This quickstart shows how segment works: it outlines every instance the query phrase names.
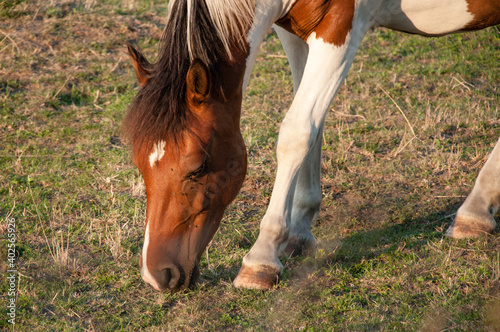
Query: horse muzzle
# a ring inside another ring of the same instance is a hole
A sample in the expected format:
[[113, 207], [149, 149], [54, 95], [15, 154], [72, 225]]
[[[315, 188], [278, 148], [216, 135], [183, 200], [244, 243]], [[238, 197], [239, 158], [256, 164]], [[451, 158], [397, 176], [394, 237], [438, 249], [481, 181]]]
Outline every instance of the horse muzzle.
[[179, 264], [169, 264], [157, 270], [148, 268], [144, 266], [141, 266], [141, 276], [143, 280], [154, 288], [155, 290], [163, 292], [170, 290], [174, 292], [194, 287], [200, 275], [198, 264], [196, 261], [194, 265], [186, 274], [186, 270]]

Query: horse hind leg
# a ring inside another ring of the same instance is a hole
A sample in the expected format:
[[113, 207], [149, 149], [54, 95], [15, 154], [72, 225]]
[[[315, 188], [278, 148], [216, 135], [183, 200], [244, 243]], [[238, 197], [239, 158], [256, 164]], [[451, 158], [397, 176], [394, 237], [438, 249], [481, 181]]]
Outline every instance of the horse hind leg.
[[494, 216], [500, 206], [500, 139], [496, 144], [495, 148], [480, 172], [473, 188], [470, 194], [457, 212], [456, 218], [445, 234], [449, 237], [459, 239], [477, 237], [484, 234], [488, 234], [493, 232], [496, 226]]
[[311, 231], [311, 227], [316, 221], [320, 211], [320, 204], [322, 199], [321, 186], [321, 157], [322, 135], [323, 128], [320, 128], [320, 132], [313, 147], [304, 161], [299, 171], [293, 199], [291, 216], [290, 221], [290, 232], [287, 246], [280, 253], [281, 256], [298, 256], [316, 249], [316, 240]]

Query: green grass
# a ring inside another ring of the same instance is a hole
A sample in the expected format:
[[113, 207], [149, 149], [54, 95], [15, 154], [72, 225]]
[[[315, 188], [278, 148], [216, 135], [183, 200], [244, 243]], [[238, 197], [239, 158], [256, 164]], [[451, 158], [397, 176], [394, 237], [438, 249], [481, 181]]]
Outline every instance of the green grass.
[[[7, 217], [15, 218], [17, 229], [17, 330], [174, 331], [266, 330], [343, 331], [402, 330], [439, 331], [443, 330], [500, 331], [500, 243], [498, 235], [475, 240], [452, 241], [443, 235], [499, 136], [500, 72], [500, 36], [497, 29], [431, 39], [377, 29], [366, 36], [346, 81], [336, 97], [327, 118], [323, 151], [323, 203], [318, 222], [313, 231], [318, 239], [318, 250], [312, 256], [282, 259], [286, 270], [278, 286], [267, 292], [234, 289], [231, 284], [245, 254], [257, 238], [260, 221], [268, 203], [276, 169], [274, 149], [280, 122], [292, 100], [292, 83], [287, 61], [274, 33], [266, 37], [243, 103], [242, 130], [249, 154], [248, 175], [240, 194], [228, 209], [219, 230], [200, 263], [201, 279], [197, 289], [175, 294], [157, 294], [140, 279], [138, 262], [143, 240], [146, 190], [119, 129], [122, 117], [138, 88], [124, 48], [125, 41], [138, 45], [154, 60], [168, 5], [162, 1], [4, 1], [0, 6], [0, 207], [2, 233], [7, 234]], [[1, 283], [0, 328], [10, 330], [6, 309], [8, 285], [5, 277]], [[0, 268], [7, 271], [7, 235], [1, 238]]]

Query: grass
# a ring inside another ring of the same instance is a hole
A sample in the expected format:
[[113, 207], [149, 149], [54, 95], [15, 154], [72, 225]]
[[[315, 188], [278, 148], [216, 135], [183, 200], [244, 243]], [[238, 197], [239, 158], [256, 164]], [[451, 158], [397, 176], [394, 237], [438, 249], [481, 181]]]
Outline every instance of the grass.
[[[249, 173], [239, 196], [228, 209], [219, 230], [201, 261], [201, 282], [195, 290], [174, 294], [159, 294], [147, 286], [140, 279], [138, 261], [143, 240], [145, 205], [145, 187], [119, 131], [125, 109], [139, 89], [123, 45], [128, 41], [140, 46], [151, 59], [155, 57], [167, 10], [166, 2], [130, 0], [40, 1], [4, 1], [0, 6], [0, 177], [2, 232], [7, 232], [7, 217], [16, 219], [17, 281], [16, 330], [59, 330], [172, 330], [266, 330], [345, 331], [402, 330], [440, 331], [444, 330], [499, 331], [500, 245], [498, 234], [475, 240], [449, 241], [443, 235], [499, 136], [500, 36], [497, 29], [431, 39], [377, 29], [367, 34], [350, 72], [328, 113], [323, 148], [323, 207], [314, 230], [320, 249], [310, 256], [284, 259], [285, 272], [278, 286], [267, 292], [234, 289], [231, 284], [245, 255], [258, 235], [258, 226], [269, 200], [276, 167], [274, 148], [279, 126], [292, 100], [292, 82], [286, 58], [274, 33], [266, 36], [243, 105], [242, 129], [249, 155]], [[7, 271], [7, 236], [1, 239], [1, 270]], [[0, 306], [0, 327], [9, 330], [6, 305]], [[0, 296], [6, 304], [8, 284], [4, 277]]]

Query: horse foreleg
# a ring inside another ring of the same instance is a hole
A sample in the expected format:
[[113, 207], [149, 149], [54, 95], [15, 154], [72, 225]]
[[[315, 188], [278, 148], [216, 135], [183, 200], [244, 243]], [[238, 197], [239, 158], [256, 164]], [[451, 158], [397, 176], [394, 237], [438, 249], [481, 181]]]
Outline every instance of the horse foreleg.
[[[303, 251], [315, 247], [316, 240], [311, 231], [311, 226], [316, 220], [319, 212], [321, 200], [321, 186], [320, 182], [321, 166], [321, 132], [316, 142], [304, 161], [299, 171], [293, 201], [288, 244], [283, 254], [287, 256], [291, 255], [300, 255]], [[280, 39], [288, 59], [291, 68], [294, 86], [294, 94], [296, 94], [301, 83], [309, 51], [309, 47], [305, 41], [293, 34], [275, 25], [275, 29]]]
[[[325, 42], [321, 37], [313, 33], [308, 37], [309, 52], [301, 82], [291, 107], [281, 126], [277, 146], [278, 169], [276, 179], [268, 209], [261, 223], [258, 239], [248, 254], [244, 257], [240, 271], [233, 284], [237, 287], [267, 289], [273, 286], [284, 268], [278, 258], [278, 253], [286, 247], [291, 234], [291, 226], [294, 218], [304, 230], [301, 214], [311, 214], [308, 224], [315, 218], [319, 204], [314, 198], [314, 208], [299, 206], [294, 214], [294, 203], [306, 202], [307, 192], [301, 192], [305, 187], [314, 188], [316, 195], [319, 187], [319, 174], [311, 176], [312, 169], [319, 169], [319, 162], [322, 129], [326, 113], [332, 99], [346, 76], [355, 54], [367, 27], [363, 24], [351, 31], [344, 45], [338, 46]], [[307, 163], [308, 157], [315, 161]], [[304, 169], [304, 176], [298, 175]], [[298, 198], [294, 199], [297, 192]]]
[[493, 217], [498, 210], [500, 205], [500, 140], [499, 140], [490, 156], [480, 172], [471, 193], [459, 209], [458, 209], [456, 217], [453, 223], [447, 231], [446, 235], [453, 238], [465, 238], [476, 237], [480, 235], [490, 233], [495, 229], [496, 223]]

